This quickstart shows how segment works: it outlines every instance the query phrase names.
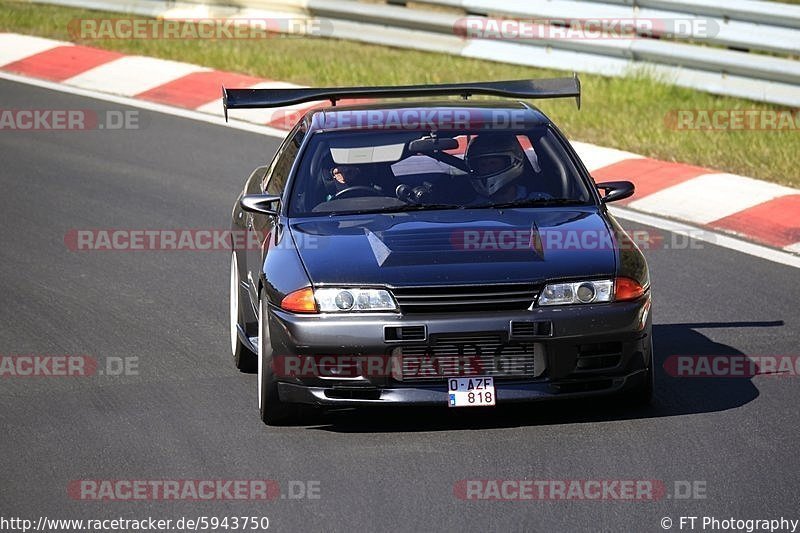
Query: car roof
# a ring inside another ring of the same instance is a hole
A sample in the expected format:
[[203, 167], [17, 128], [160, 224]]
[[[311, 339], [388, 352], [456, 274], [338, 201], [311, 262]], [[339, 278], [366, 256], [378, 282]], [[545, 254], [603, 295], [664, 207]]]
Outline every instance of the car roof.
[[447, 100], [422, 102], [418, 101], [398, 102], [363, 103], [315, 108], [306, 113], [304, 120], [309, 120], [309, 131], [374, 130], [430, 130], [429, 124], [440, 130], [455, 129], [482, 129], [492, 121], [501, 126], [497, 129], [508, 129], [513, 122], [514, 128], [523, 128], [550, 124], [551, 120], [538, 109], [524, 102], [516, 102], [505, 100], [488, 100], [470, 101]]

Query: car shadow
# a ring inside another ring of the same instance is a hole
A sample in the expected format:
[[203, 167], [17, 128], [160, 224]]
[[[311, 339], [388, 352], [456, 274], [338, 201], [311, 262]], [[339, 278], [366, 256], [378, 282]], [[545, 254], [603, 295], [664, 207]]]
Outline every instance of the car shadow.
[[652, 418], [714, 412], [737, 408], [757, 398], [759, 393], [750, 378], [724, 378], [674, 377], [665, 372], [664, 363], [670, 355], [743, 355], [743, 353], [725, 344], [715, 342], [697, 330], [725, 328], [750, 328], [775, 327], [783, 325], [783, 321], [765, 321], [761, 322], [728, 322], [661, 324], [653, 326], [656, 379], [655, 398], [650, 406], [629, 406], [615, 398], [578, 399], [508, 405], [489, 409], [451, 409], [447, 407], [407, 408], [391, 407], [348, 409], [316, 413], [302, 423], [309, 429], [347, 433], [406, 432], [420, 432], [500, 428]]

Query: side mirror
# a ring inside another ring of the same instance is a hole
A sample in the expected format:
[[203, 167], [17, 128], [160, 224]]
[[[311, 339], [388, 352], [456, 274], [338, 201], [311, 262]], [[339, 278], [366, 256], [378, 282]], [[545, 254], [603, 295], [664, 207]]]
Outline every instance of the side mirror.
[[597, 189], [606, 192], [602, 197], [602, 201], [606, 203], [615, 201], [630, 197], [634, 194], [635, 190], [634, 184], [628, 181], [615, 181], [596, 184]]
[[280, 196], [267, 194], [252, 194], [243, 196], [240, 201], [240, 205], [244, 211], [255, 213], [270, 215], [277, 215], [277, 204], [280, 200]]

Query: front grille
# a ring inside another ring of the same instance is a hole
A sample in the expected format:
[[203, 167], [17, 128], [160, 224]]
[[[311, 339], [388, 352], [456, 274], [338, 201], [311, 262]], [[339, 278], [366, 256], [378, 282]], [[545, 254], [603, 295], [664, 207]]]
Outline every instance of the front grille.
[[324, 394], [327, 398], [338, 399], [371, 400], [379, 400], [381, 395], [381, 391], [375, 388], [359, 387], [346, 388], [342, 387], [335, 387], [330, 389], [325, 390]]
[[499, 334], [473, 334], [471, 335], [438, 335], [429, 346], [404, 346], [394, 353], [400, 355], [400, 374], [393, 377], [404, 382], [417, 382], [444, 381], [446, 377], [491, 376], [497, 378], [520, 379], [529, 379], [541, 375], [544, 370], [544, 354], [542, 345], [526, 344], [505, 344]]
[[443, 313], [481, 311], [504, 311], [527, 310], [538, 295], [538, 287], [530, 284], [506, 284], [498, 285], [490, 284], [487, 285], [437, 286], [421, 287], [403, 287], [391, 289], [403, 313]]
[[552, 336], [553, 332], [552, 323], [551, 321], [515, 321], [517, 320], [511, 322], [511, 336], [516, 339], [529, 338], [548, 336]]
[[384, 326], [384, 339], [388, 342], [411, 341], [424, 341], [426, 338], [426, 329], [425, 325], [411, 325], [407, 326]]

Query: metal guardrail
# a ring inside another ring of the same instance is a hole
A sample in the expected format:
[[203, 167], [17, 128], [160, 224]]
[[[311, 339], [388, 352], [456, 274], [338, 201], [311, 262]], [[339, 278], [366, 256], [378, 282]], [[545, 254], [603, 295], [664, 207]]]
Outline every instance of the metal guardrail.
[[[710, 44], [741, 49], [774, 52], [780, 54], [800, 54], [800, 7], [795, 7], [797, 27], [774, 23], [770, 25], [746, 19], [731, 19], [729, 15], [713, 15], [702, 9], [687, 11], [687, 4], [670, 9], [664, 0], [659, 3], [664, 7], [650, 7], [637, 2], [636, 6], [619, 4], [612, 0], [608, 3], [582, 0], [550, 0], [542, 2], [520, 2], [513, 0], [459, 0], [421, 0], [425, 4], [460, 8], [469, 13], [480, 15], [494, 15], [523, 19], [546, 19], [567, 20], [575, 18], [653, 21], [663, 23], [662, 28], [657, 24], [652, 30], [653, 35], [664, 36], [671, 28], [677, 39], [692, 39]], [[786, 17], [786, 21], [790, 22], [792, 17]]]
[[627, 5], [634, 5], [644, 8], [662, 9], [682, 13], [690, 13], [700, 16], [709, 16], [733, 20], [777, 26], [800, 28], [800, 6], [796, 5], [775, 2], [748, 0], [732, 0], [722, 3], [717, 0], [605, 0], [606, 3], [611, 3]]
[[[401, 0], [390, 0], [390, 4], [353, 0], [210, 0], [214, 5], [198, 0], [215, 16], [280, 16], [318, 18], [325, 22], [328, 36], [391, 46], [417, 49], [543, 68], [619, 76], [642, 70], [679, 86], [793, 107], [800, 107], [800, 6], [753, 0], [729, 0], [725, 3], [709, 0], [417, 0], [407, 5]], [[482, 38], [463, 31], [467, 20], [478, 25], [505, 19], [553, 22], [581, 19], [659, 21], [650, 31], [629, 39], [611, 38], [586, 39], [548, 35], [531, 39]], [[106, 9], [152, 15], [156, 6], [178, 12], [197, 5], [194, 0], [182, 3], [159, 0], [36, 0], [46, 2]], [[683, 31], [671, 31], [669, 21], [679, 21]]]

